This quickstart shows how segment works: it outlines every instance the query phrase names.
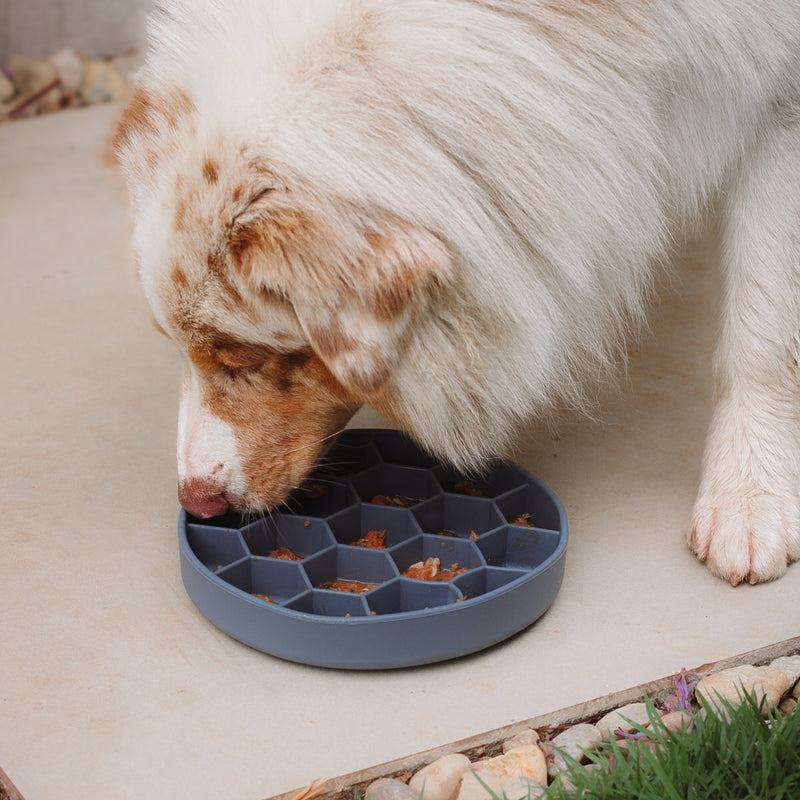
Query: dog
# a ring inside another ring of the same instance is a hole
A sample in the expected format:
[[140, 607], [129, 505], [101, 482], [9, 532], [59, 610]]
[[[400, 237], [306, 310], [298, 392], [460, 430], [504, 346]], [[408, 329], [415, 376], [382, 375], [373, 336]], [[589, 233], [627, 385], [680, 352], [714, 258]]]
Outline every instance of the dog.
[[713, 572], [734, 584], [777, 579], [800, 552], [800, 4], [789, 0], [295, 0], [161, 0], [149, 17], [147, 58], [113, 136], [113, 151], [130, 187], [133, 256], [156, 326], [180, 347], [186, 366], [178, 422], [179, 500], [197, 518], [262, 511], [280, 504], [306, 477], [356, 410], [367, 403], [456, 468], [473, 469], [507, 450], [521, 426], [565, 408], [585, 408], [591, 391], [625, 356], [625, 343], [643, 325], [649, 300], [679, 235], [714, 204], [719, 208], [724, 303], [715, 365], [717, 393], [688, 543]]

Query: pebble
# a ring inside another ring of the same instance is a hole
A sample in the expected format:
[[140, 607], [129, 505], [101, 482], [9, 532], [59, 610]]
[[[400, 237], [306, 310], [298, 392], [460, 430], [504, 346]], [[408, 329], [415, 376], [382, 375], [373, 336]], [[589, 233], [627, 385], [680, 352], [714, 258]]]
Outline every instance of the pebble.
[[800, 679], [800, 655], [786, 656], [775, 659], [769, 666], [775, 669], [778, 669], [786, 674], [788, 681], [788, 687], [795, 686]]
[[649, 726], [651, 721], [645, 702], [629, 704], [608, 713], [596, 723], [596, 727], [603, 738], [610, 741], [615, 735], [615, 731], [620, 730], [626, 733], [636, 730], [635, 725], [644, 726]]
[[92, 60], [82, 51], [66, 46], [52, 54], [49, 59], [36, 58], [23, 54], [13, 55], [0, 74], [0, 121], [20, 119], [69, 107], [128, 100], [132, 94], [133, 78], [143, 64], [144, 56], [135, 50], [113, 58]]
[[[553, 780], [550, 785], [552, 787], [559, 785], [563, 787], [566, 791], [574, 793], [577, 785], [572, 780], [570, 774], [567, 772], [560, 772]], [[597, 763], [584, 764], [583, 768], [584, 772], [588, 775], [603, 768]]]
[[36, 114], [60, 110], [62, 94], [57, 72], [52, 63], [43, 59], [38, 59], [23, 55], [14, 55], [8, 63], [6, 69], [16, 89], [16, 94], [5, 110], [12, 118], [20, 118], [32, 116]]
[[686, 710], [680, 709], [666, 714], [660, 718], [662, 723], [669, 731], [677, 732], [682, 731], [690, 732], [693, 724], [693, 719], [691, 713]]
[[63, 48], [52, 55], [49, 60], [55, 68], [61, 82], [62, 90], [66, 95], [74, 95], [79, 92], [82, 79], [88, 60], [86, 55], [72, 48]]
[[603, 739], [603, 735], [595, 724], [581, 723], [572, 726], [555, 737], [549, 743], [555, 750], [553, 759], [548, 765], [548, 774], [552, 777], [567, 768], [569, 762], [568, 757], [580, 762], [585, 759], [585, 751], [592, 750], [596, 744]]
[[82, 77], [80, 92], [83, 102], [90, 105], [108, 102], [125, 100], [130, 96], [131, 87], [119, 70], [109, 62], [97, 60], [91, 60], [87, 65]]
[[536, 745], [539, 741], [540, 737], [537, 731], [533, 729], [527, 728], [507, 740], [503, 744], [503, 753], [521, 746], [530, 745]]
[[496, 800], [501, 797], [505, 800], [524, 800], [541, 796], [546, 790], [542, 784], [523, 777], [505, 779], [498, 776], [489, 774], [468, 772], [463, 776], [457, 800]]
[[442, 757], [423, 768], [412, 777], [408, 784], [416, 796], [424, 800], [452, 800], [458, 796], [462, 777], [470, 768], [470, 760], [462, 754], [457, 753]]
[[368, 800], [418, 800], [418, 796], [408, 785], [397, 779], [385, 778], [379, 778], [367, 787], [366, 794]]
[[19, 95], [34, 94], [58, 78], [58, 74], [54, 65], [50, 61], [19, 54], [11, 57], [6, 67]]
[[538, 745], [524, 745], [513, 749], [502, 755], [482, 761], [474, 765], [474, 769], [482, 776], [489, 775], [506, 780], [511, 780], [522, 777], [528, 778], [540, 784], [547, 784], [547, 763], [544, 753]]
[[640, 750], [645, 748], [649, 750], [650, 752], [655, 753], [660, 745], [658, 741], [649, 739], [641, 740], [630, 738], [624, 738], [616, 740], [615, 746], [624, 752], [635, 748]]
[[740, 705], [744, 693], [754, 693], [759, 703], [763, 700], [766, 709], [775, 709], [789, 685], [789, 681], [785, 672], [770, 666], [756, 667], [749, 665], [742, 665], [711, 674], [700, 680], [695, 689], [699, 702], [705, 707], [714, 707], [718, 714], [724, 713], [724, 704], [719, 702], [719, 698], [735, 706]]
[[795, 711], [798, 705], [798, 700], [791, 696], [783, 699], [778, 707], [779, 711], [783, 714], [786, 715]]
[[[569, 790], [570, 782], [567, 772], [570, 758], [581, 762], [601, 741], [613, 739], [617, 730], [627, 733], [652, 724], [646, 703], [631, 703], [608, 713], [596, 724], [580, 723], [571, 726], [542, 746], [538, 744], [540, 736], [535, 729], [525, 729], [503, 742], [503, 754], [471, 763], [465, 755], [456, 753], [438, 759], [417, 772], [407, 784], [395, 779], [379, 779], [368, 786], [369, 800], [526, 800], [544, 795], [548, 784], [562, 783]], [[696, 717], [705, 717], [709, 708], [715, 708], [718, 696], [737, 706], [743, 693], [753, 693], [771, 709], [778, 707], [783, 714], [795, 713], [800, 701], [800, 656], [778, 658], [768, 667], [742, 666], [724, 670], [705, 677], [697, 684], [695, 691], [700, 707], [691, 712], [683, 708], [663, 714], [661, 721], [668, 731], [690, 731]], [[655, 752], [661, 744], [661, 736], [654, 741], [646, 740], [644, 745]], [[634, 740], [622, 737], [617, 745], [624, 749], [634, 745]], [[587, 771], [598, 768], [595, 763], [584, 766]]]

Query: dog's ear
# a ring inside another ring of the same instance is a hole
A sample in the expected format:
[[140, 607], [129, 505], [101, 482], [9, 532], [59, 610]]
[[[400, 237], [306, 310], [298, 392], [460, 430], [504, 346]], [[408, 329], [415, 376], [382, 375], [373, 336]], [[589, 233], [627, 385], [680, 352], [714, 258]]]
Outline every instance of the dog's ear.
[[132, 174], [141, 177], [152, 177], [170, 144], [170, 136], [177, 135], [194, 110], [194, 104], [187, 94], [176, 87], [157, 89], [149, 88], [140, 80], [120, 115], [107, 146], [105, 157], [109, 165], [122, 167]]
[[351, 274], [355, 281], [340, 281], [337, 290], [331, 294], [300, 298], [295, 302], [295, 311], [312, 346], [338, 380], [358, 396], [367, 397], [380, 391], [389, 379], [407, 343], [410, 329], [432, 299], [449, 277], [451, 257], [441, 241], [426, 230], [409, 225], [396, 219], [385, 218], [362, 233], [367, 245]]
[[266, 196], [258, 200], [234, 228], [229, 245], [233, 259], [250, 282], [283, 294], [290, 300], [309, 342], [339, 382], [357, 396], [366, 398], [378, 392], [387, 382], [406, 345], [410, 327], [452, 274], [450, 254], [441, 240], [427, 230], [385, 212], [342, 224], [340, 214], [316, 215], [283, 199]]

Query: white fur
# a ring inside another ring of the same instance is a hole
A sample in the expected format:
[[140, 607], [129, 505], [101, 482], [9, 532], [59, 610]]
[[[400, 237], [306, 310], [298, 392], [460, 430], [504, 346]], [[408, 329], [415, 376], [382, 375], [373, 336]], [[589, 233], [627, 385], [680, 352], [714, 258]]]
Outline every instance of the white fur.
[[246, 493], [246, 485], [238, 452], [236, 436], [231, 426], [212, 414], [203, 398], [200, 383], [194, 370], [187, 367], [182, 386], [178, 417], [177, 442], [177, 461], [179, 481], [182, 485], [195, 481], [222, 488], [233, 495]]
[[[690, 543], [715, 571], [734, 582], [776, 578], [800, 552], [800, 428], [798, 420], [800, 291], [798, 99], [800, 95], [800, 5], [794, 0], [700, 0], [583, 2], [571, 0], [166, 0], [151, 22], [151, 52], [141, 80], [148, 86], [181, 86], [196, 102], [195, 126], [163, 172], [146, 186], [131, 174], [139, 210], [136, 238], [154, 314], [163, 319], [158, 274], [166, 250], [184, 248], [164, 233], [163, 210], [170, 205], [175, 175], [208, 152], [235, 154], [243, 144], [280, 176], [287, 194], [299, 189], [319, 201], [331, 229], [343, 234], [384, 211], [434, 234], [452, 258], [452, 272], [415, 320], [391, 373], [392, 411], [399, 422], [429, 447], [464, 467], [504, 450], [521, 423], [563, 405], [584, 406], [586, 380], [604, 376], [643, 317], [648, 292], [680, 229], [719, 196], [726, 219], [724, 328], [717, 360], [720, 387]], [[349, 327], [379, 343], [385, 335], [363, 312]], [[314, 302], [313, 276], [309, 287], [278, 285], [280, 292]], [[208, 462], [215, 447], [229, 448], [228, 437], [208, 432]], [[345, 353], [338, 364], [345, 373], [359, 354]]]

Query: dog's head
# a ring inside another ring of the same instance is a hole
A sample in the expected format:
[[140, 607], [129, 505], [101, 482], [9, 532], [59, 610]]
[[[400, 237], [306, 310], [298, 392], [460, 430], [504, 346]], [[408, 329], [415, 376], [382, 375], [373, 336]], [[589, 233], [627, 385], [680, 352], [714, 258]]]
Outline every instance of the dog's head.
[[317, 190], [270, 160], [260, 143], [201, 129], [193, 102], [181, 93], [139, 88], [122, 116], [112, 146], [127, 177], [134, 216], [133, 255], [156, 325], [176, 343], [186, 360], [178, 427], [179, 497], [186, 510], [201, 518], [228, 511], [254, 511], [277, 505], [305, 479], [333, 437], [361, 404], [391, 409], [393, 376], [421, 315], [447, 275], [449, 260], [445, 246], [430, 232], [382, 209], [344, 201]]

